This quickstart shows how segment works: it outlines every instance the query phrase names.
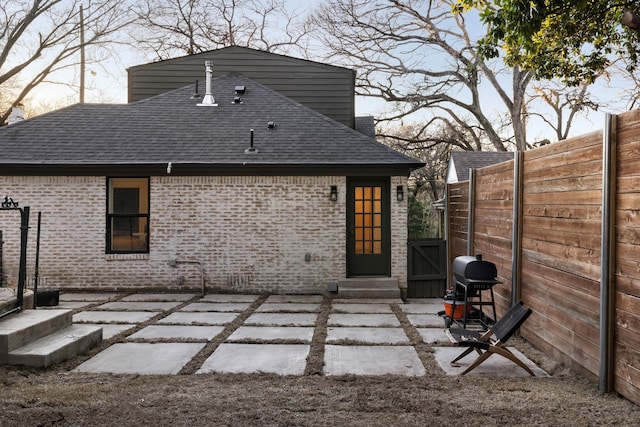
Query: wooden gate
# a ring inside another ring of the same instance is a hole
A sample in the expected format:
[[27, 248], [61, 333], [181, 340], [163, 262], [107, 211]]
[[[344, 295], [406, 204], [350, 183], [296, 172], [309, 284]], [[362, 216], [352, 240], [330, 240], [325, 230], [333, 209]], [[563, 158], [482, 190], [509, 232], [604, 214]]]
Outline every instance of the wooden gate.
[[409, 240], [408, 245], [408, 281], [407, 298], [432, 298], [441, 297], [445, 294], [447, 272], [446, 241], [441, 239], [422, 239], [418, 240]]

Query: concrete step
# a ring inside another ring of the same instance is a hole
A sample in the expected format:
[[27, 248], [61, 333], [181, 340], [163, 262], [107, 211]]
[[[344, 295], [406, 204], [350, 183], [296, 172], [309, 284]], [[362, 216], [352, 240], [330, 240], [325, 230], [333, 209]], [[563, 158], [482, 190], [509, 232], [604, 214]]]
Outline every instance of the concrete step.
[[10, 352], [6, 355], [0, 355], [0, 362], [5, 364], [18, 365], [22, 365], [41, 368], [45, 368], [84, 353], [102, 341], [102, 327], [90, 325], [72, 325], [63, 329], [45, 336], [27, 344]]
[[343, 298], [385, 299], [397, 299], [401, 298], [401, 292], [398, 286], [398, 280], [393, 278], [385, 277], [370, 277], [366, 278], [351, 278], [338, 281], [338, 297]]
[[72, 322], [72, 310], [56, 309], [46, 310], [25, 310], [12, 314], [0, 319], [0, 357], [31, 342], [46, 336], [52, 333], [71, 326]]

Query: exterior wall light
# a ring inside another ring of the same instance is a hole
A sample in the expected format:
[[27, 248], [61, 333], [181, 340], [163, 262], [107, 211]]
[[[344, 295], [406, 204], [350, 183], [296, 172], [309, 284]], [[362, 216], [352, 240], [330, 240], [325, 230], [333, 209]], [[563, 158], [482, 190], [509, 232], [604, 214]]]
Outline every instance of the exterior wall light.
[[337, 186], [333, 185], [330, 188], [330, 200], [333, 201], [337, 201], [338, 197], [338, 191]]
[[396, 197], [398, 202], [402, 202], [404, 199], [404, 192], [403, 187], [404, 186], [400, 185], [398, 187], [397, 185]]

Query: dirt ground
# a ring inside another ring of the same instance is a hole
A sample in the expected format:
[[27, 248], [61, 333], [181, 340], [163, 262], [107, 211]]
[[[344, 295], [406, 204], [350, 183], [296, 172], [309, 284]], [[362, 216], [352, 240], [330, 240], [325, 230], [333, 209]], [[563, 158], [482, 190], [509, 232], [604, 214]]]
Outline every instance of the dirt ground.
[[[547, 357], [520, 339], [512, 339], [511, 343], [552, 376], [548, 378], [502, 378], [477, 376], [449, 377], [437, 366], [430, 346], [421, 342], [417, 331], [407, 325], [406, 317], [395, 307], [396, 312], [427, 370], [424, 377], [383, 376], [379, 377], [328, 377], [321, 375], [326, 327], [328, 304], [324, 304], [312, 343], [305, 376], [283, 377], [265, 374], [245, 375], [194, 374], [198, 367], [226, 337], [225, 333], [208, 344], [198, 357], [177, 375], [163, 376], [85, 374], [70, 372], [73, 368], [123, 337], [117, 336], [105, 341], [90, 353], [47, 369], [0, 366], [0, 426], [224, 426], [405, 426], [528, 425], [563, 426], [640, 426], [640, 407], [617, 395], [599, 393], [596, 384], [574, 373], [556, 361]], [[229, 331], [238, 325], [230, 325]]]

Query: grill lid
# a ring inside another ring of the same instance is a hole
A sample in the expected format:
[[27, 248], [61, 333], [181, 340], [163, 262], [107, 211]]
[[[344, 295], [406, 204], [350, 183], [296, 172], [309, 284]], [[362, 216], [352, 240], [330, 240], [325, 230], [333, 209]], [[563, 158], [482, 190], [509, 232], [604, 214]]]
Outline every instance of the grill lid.
[[478, 283], [489, 284], [501, 283], [496, 279], [497, 275], [497, 269], [494, 263], [482, 260], [482, 255], [479, 254], [475, 256], [459, 256], [454, 259], [452, 268], [455, 279], [466, 284]]

